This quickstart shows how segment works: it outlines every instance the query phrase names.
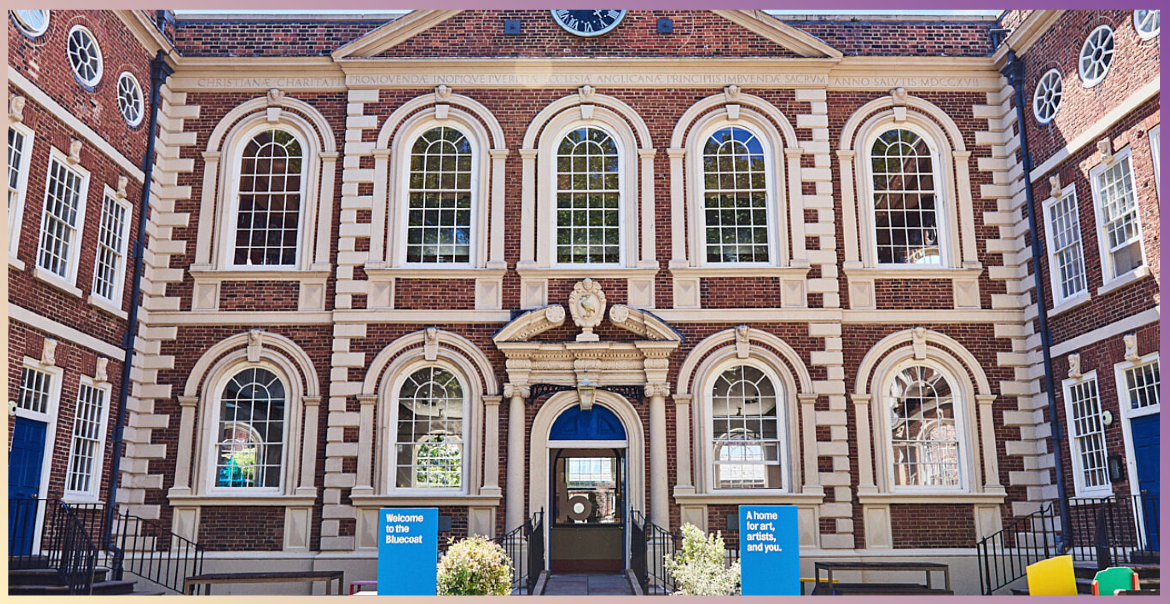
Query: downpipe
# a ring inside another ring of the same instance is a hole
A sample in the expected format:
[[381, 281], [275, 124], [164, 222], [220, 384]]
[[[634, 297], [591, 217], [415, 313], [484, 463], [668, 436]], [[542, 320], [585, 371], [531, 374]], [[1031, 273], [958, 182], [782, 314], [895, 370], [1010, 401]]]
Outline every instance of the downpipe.
[[1071, 547], [1071, 518], [1062, 459], [1064, 432], [1063, 427], [1057, 420], [1057, 407], [1055, 392], [1054, 374], [1051, 355], [1051, 334], [1048, 328], [1044, 281], [1041, 274], [1041, 261], [1043, 253], [1038, 235], [1037, 214], [1031, 175], [1033, 161], [1028, 146], [1025, 125], [1024, 61], [1016, 55], [1014, 51], [1009, 51], [1007, 64], [1001, 72], [1014, 89], [1017, 124], [1023, 168], [1024, 188], [1026, 199], [1035, 291], [1038, 311], [1037, 318], [1041, 341], [1051, 434], [1050, 440], [1054, 463], [1062, 530], [1061, 542], [1058, 548], [1058, 555], [1067, 552]]
[[151, 189], [160, 101], [160, 88], [174, 71], [166, 62], [164, 52], [160, 49], [151, 63], [150, 115], [147, 146], [142, 164], [144, 176], [142, 188], [137, 235], [133, 248], [134, 266], [127, 328], [122, 344], [125, 353], [123, 363], [118, 402], [118, 413], [113, 436], [113, 456], [107, 498], [103, 547], [108, 550], [113, 544], [113, 525], [115, 517], [116, 494], [120, 481], [120, 467], [124, 446], [124, 426], [126, 421], [128, 397], [131, 386], [131, 375], [135, 341], [138, 331], [138, 311], [140, 307], [141, 283], [144, 271], [144, 252], [146, 237], [146, 225], [149, 217]]

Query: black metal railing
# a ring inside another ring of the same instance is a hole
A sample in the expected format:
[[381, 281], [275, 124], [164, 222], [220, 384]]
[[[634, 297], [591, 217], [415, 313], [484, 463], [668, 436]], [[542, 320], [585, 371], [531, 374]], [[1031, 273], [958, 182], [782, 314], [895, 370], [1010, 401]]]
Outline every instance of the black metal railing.
[[57, 570], [61, 584], [67, 587], [70, 594], [90, 594], [99, 560], [99, 551], [92, 536], [97, 528], [89, 525], [92, 515], [87, 504], [66, 504], [57, 499], [9, 499], [9, 569], [45, 568]]
[[641, 512], [632, 509], [630, 516], [631, 550], [630, 565], [641, 587], [644, 594], [668, 594], [676, 591], [676, 585], [666, 566], [666, 558], [673, 556], [681, 544], [681, 535], [669, 531], [647, 520]]
[[985, 595], [990, 595], [1025, 576], [1027, 566], [1062, 552], [1059, 529], [1059, 513], [1052, 503], [1048, 503], [1029, 515], [1018, 518], [998, 532], [982, 539], [977, 544], [977, 551], [980, 576], [981, 592]]
[[511, 593], [515, 595], [532, 595], [540, 574], [544, 567], [543, 509], [528, 519], [521, 525], [502, 536], [491, 540], [503, 547], [513, 565], [512, 586]]
[[123, 566], [126, 571], [171, 590], [182, 593], [184, 581], [188, 576], [203, 574], [204, 550], [201, 545], [177, 534], [154, 522], [124, 511], [115, 517], [114, 526], [118, 548], [124, 555]]
[[1157, 560], [1160, 536], [1159, 498], [1157, 494], [1142, 493], [1135, 495], [1114, 495], [1102, 498], [1078, 498], [1070, 500], [1070, 521], [1073, 545], [1071, 553], [1076, 561], [1094, 562], [1099, 570], [1121, 564], [1138, 563]]
[[92, 590], [99, 552], [80, 517], [73, 512], [68, 505], [60, 504], [56, 516], [60, 523], [54, 527], [60, 531], [60, 557], [58, 569], [63, 584], [67, 586], [71, 595], [79, 594], [88, 595]]

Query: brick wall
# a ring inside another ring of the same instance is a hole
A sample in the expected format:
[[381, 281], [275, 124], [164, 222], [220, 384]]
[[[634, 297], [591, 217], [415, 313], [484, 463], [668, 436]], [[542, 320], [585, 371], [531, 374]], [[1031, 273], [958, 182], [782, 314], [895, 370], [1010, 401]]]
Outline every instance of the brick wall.
[[985, 21], [964, 22], [960, 21], [866, 21], [862, 17], [849, 20], [784, 20], [788, 24], [812, 34], [847, 55], [872, 56], [989, 56], [993, 51], [989, 31], [993, 23]]
[[975, 544], [974, 514], [971, 505], [945, 504], [899, 504], [890, 506], [890, 514], [894, 549], [917, 548], [972, 548]]
[[183, 56], [194, 57], [300, 56], [326, 56], [339, 47], [362, 36], [385, 23], [379, 20], [359, 21], [325, 21], [251, 20], [238, 22], [182, 19], [175, 29], [173, 41]]

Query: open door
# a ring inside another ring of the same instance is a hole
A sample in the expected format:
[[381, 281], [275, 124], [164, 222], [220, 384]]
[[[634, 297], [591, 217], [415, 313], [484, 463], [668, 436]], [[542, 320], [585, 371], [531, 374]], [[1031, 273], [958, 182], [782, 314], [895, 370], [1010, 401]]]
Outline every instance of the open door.
[[551, 450], [550, 465], [553, 469], [551, 486], [550, 567], [553, 572], [621, 572], [624, 568], [626, 503], [625, 488], [625, 462], [623, 449], [601, 449], [575, 448]]

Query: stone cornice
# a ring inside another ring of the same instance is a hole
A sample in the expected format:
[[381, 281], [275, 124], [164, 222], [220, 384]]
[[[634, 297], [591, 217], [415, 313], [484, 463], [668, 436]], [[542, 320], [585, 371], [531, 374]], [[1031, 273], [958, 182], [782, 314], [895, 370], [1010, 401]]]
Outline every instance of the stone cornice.
[[991, 58], [995, 65], [1002, 67], [1006, 63], [1008, 50], [1013, 50], [1019, 55], [1028, 51], [1065, 11], [1061, 10], [1035, 10], [1020, 24], [996, 50]]

